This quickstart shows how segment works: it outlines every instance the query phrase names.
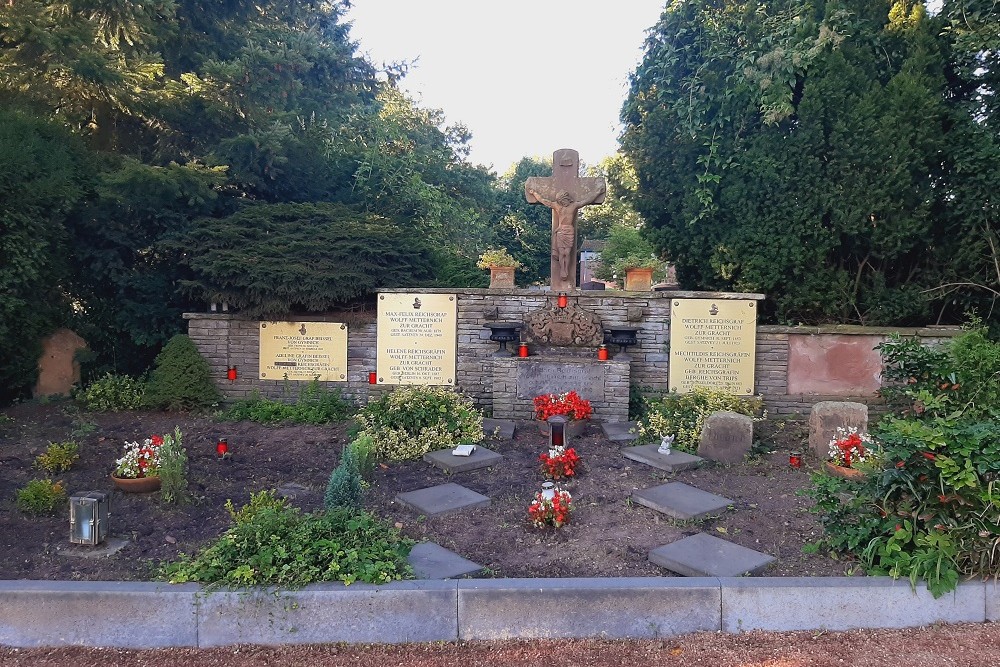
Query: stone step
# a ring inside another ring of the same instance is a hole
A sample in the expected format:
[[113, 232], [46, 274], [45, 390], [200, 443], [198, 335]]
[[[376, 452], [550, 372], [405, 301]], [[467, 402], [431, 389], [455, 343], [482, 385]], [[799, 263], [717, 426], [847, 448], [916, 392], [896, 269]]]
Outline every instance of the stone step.
[[636, 423], [632, 420], [627, 422], [617, 422], [611, 423], [605, 422], [601, 422], [602, 429], [608, 440], [615, 442], [626, 442], [635, 440], [638, 437], [636, 433], [630, 433], [629, 431], [635, 428]]
[[503, 440], [509, 440], [513, 438], [515, 430], [515, 423], [511, 420], [507, 420], [488, 418], [483, 418], [483, 429], [487, 439], [497, 438]]
[[683, 576], [698, 577], [710, 576], [715, 577], [736, 577], [748, 574], [757, 574], [766, 568], [776, 558], [701, 532], [669, 544], [658, 547], [649, 553], [649, 561]]
[[428, 517], [439, 516], [464, 510], [489, 506], [490, 498], [455, 483], [449, 483], [398, 494], [395, 499], [402, 504]]
[[451, 579], [470, 576], [478, 573], [482, 570], [482, 566], [457, 554], [433, 542], [422, 542], [413, 547], [408, 557], [408, 561], [412, 568], [417, 579]]
[[475, 451], [469, 456], [457, 456], [452, 453], [452, 449], [437, 450], [424, 455], [423, 460], [441, 469], [450, 474], [485, 468], [499, 463], [503, 457], [499, 454], [480, 445], [476, 445]]
[[672, 473], [679, 472], [699, 467], [704, 462], [703, 458], [684, 452], [673, 450], [667, 456], [658, 452], [659, 444], [652, 444], [623, 448], [622, 453], [626, 458]]
[[701, 490], [681, 482], [672, 482], [662, 485], [633, 492], [633, 498], [640, 504], [680, 520], [694, 520], [718, 513], [733, 504], [732, 500], [710, 493]]

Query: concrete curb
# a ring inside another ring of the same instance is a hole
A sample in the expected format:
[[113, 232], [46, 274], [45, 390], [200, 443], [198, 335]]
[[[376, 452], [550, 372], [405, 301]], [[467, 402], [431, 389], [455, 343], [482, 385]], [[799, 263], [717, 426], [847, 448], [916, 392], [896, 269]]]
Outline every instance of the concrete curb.
[[967, 582], [936, 600], [921, 586], [914, 592], [907, 582], [881, 578], [649, 578], [445, 580], [396, 582], [382, 586], [319, 584], [297, 591], [262, 590], [205, 592], [198, 586], [132, 582], [0, 581], [0, 645], [23, 647], [80, 645], [129, 648], [204, 647], [240, 644], [388, 643], [518, 638], [656, 638], [698, 631], [770, 631], [913, 627], [930, 624], [1000, 621], [1000, 586], [995, 582]]

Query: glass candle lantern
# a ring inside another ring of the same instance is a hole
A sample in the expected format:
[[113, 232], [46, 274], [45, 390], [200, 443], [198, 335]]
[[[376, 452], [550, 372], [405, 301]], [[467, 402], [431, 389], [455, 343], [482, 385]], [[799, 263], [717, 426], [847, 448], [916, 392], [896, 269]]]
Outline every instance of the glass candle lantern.
[[235, 381], [237, 379], [238, 375], [236, 367], [229, 367], [227, 371], [227, 379], [231, 381]]
[[229, 454], [229, 449], [228, 442], [226, 438], [222, 438], [217, 441], [216, 449], [217, 457], [220, 459], [227, 457]]
[[598, 360], [604, 361], [609, 359], [609, 352], [606, 344], [601, 344], [598, 349], [597, 356]]
[[564, 293], [560, 293], [557, 298], [557, 304], [559, 308], [566, 308], [568, 304], [568, 296]]
[[377, 384], [377, 372], [372, 371], [374, 372], [369, 372], [368, 377], [368, 382], [373, 385]]
[[555, 485], [552, 481], [547, 481], [542, 484], [542, 489], [541, 494], [543, 499], [550, 501], [554, 499], [555, 495]]
[[791, 452], [789, 455], [789, 465], [794, 468], [801, 468], [801, 454], [798, 452]]
[[553, 415], [546, 420], [549, 425], [549, 448], [562, 447], [566, 446], [566, 425], [568, 421], [567, 417], [563, 415]]
[[103, 542], [108, 534], [110, 511], [110, 502], [108, 494], [100, 491], [89, 491], [76, 494], [70, 497], [70, 542], [76, 544], [95, 546]]
[[522, 342], [519, 346], [518, 351], [518, 356], [521, 358], [526, 358], [529, 356], [529, 352], [527, 343]]

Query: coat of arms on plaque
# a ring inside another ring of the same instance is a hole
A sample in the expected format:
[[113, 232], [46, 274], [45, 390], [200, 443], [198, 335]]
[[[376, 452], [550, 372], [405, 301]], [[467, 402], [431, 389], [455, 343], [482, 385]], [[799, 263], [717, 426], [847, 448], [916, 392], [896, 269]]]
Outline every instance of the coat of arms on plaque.
[[584, 309], [575, 304], [560, 308], [552, 304], [547, 308], [530, 312], [525, 319], [525, 333], [529, 343], [554, 346], [597, 347], [605, 341], [601, 318], [595, 313]]

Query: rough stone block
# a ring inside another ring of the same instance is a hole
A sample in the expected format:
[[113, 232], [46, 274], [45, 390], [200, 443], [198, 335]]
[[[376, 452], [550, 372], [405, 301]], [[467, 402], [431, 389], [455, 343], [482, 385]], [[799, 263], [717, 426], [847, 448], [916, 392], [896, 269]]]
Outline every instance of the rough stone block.
[[413, 567], [416, 579], [450, 579], [463, 577], [475, 574], [482, 570], [482, 566], [432, 542], [422, 542], [413, 547], [408, 558], [408, 563]]
[[712, 413], [705, 421], [700, 438], [698, 450], [698, 455], [707, 459], [723, 463], [738, 463], [743, 461], [751, 449], [753, 438], [753, 422], [750, 416], [728, 411]]
[[612, 423], [606, 422], [601, 422], [601, 427], [606, 438], [613, 442], [626, 442], [634, 440], [638, 437], [636, 433], [629, 432], [637, 425], [633, 420], [628, 422], [616, 422]]
[[509, 440], [513, 438], [515, 430], [515, 424], [512, 420], [507, 420], [488, 418], [483, 418], [483, 429], [488, 438], [493, 437], [498, 428], [500, 432], [495, 435], [503, 440]]
[[845, 428], [856, 428], [860, 433], [868, 430], [868, 406], [861, 403], [841, 401], [823, 401], [817, 403], [812, 407], [809, 418], [809, 446], [812, 452], [821, 460], [827, 459], [829, 452], [829, 443], [836, 433], [838, 427]]
[[763, 631], [789, 631], [821, 628], [825, 630], [838, 631], [869, 627], [894, 628], [923, 626], [938, 623], [978, 623], [986, 620], [983, 582], [963, 583], [953, 592], [934, 599], [921, 581], [914, 590], [907, 579], [895, 581], [886, 577], [828, 578], [804, 578], [760, 578], [722, 579], [722, 630], [728, 632]]
[[702, 581], [671, 578], [601, 578], [597, 579], [503, 579], [458, 581], [459, 638], [465, 640], [519, 639], [590, 637], [615, 638], [657, 638], [701, 631], [716, 631], [719, 627], [721, 593], [716, 580]]
[[769, 563], [775, 561], [774, 557], [732, 543], [703, 533], [700, 533], [657, 548], [650, 552], [649, 559], [653, 563], [684, 576], [697, 577], [713, 576], [722, 577], [733, 577], [761, 572]]

